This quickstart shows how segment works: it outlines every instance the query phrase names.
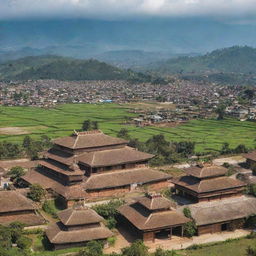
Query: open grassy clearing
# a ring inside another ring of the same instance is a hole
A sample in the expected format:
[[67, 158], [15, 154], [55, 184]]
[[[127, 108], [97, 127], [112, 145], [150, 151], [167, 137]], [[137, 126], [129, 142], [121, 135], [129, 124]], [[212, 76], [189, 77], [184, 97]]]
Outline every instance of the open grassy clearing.
[[252, 239], [242, 238], [244, 239], [240, 239], [228, 242], [218, 243], [214, 245], [204, 246], [202, 248], [194, 250], [188, 250], [182, 251], [181, 255], [192, 256], [245, 256], [246, 254], [246, 250], [248, 246], [255, 247], [256, 245], [256, 239]]
[[[52, 109], [45, 109], [30, 107], [0, 107], [0, 128], [11, 127], [17, 127], [29, 133], [31, 137], [36, 138], [45, 134], [52, 138], [70, 135], [74, 129], [80, 129], [83, 121], [86, 119], [97, 120], [101, 130], [110, 135], [116, 135], [120, 128], [125, 127], [129, 130], [132, 137], [137, 138], [144, 141], [153, 135], [163, 133], [169, 141], [179, 141], [188, 140], [196, 142], [196, 152], [219, 150], [224, 142], [229, 142], [231, 147], [235, 147], [240, 144], [244, 144], [248, 147], [255, 147], [254, 139], [256, 139], [256, 122], [242, 122], [231, 119], [227, 119], [222, 121], [212, 120], [194, 120], [177, 127], [146, 127], [142, 128], [124, 124], [125, 117], [135, 117], [135, 114], [129, 113], [130, 105], [106, 104], [64, 104]], [[24, 137], [24, 134], [17, 135], [13, 134], [0, 134], [0, 141], [5, 140], [15, 142], [21, 142]]]

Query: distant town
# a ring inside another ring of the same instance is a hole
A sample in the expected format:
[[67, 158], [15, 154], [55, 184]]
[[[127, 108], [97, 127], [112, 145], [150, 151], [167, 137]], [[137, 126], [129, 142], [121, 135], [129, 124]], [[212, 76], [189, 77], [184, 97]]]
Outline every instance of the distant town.
[[[144, 111], [140, 117], [134, 121], [138, 125], [144, 125], [153, 122], [158, 122], [181, 121], [193, 119], [201, 119], [210, 118], [216, 115], [216, 109], [221, 105], [225, 106], [224, 110], [225, 114], [236, 118], [242, 121], [247, 120], [256, 120], [256, 88], [250, 89], [243, 86], [230, 86], [204, 82], [198, 83], [174, 78], [171, 83], [163, 84], [139, 83], [130, 83], [126, 81], [83, 81], [75, 82], [52, 80], [36, 80], [36, 81], [0, 83], [0, 104], [6, 106], [32, 106], [46, 108], [51, 108], [58, 104], [71, 103], [89, 103], [93, 104], [102, 103], [126, 103], [142, 101], [163, 102], [162, 107], [155, 111]], [[172, 107], [165, 108], [172, 103]]]

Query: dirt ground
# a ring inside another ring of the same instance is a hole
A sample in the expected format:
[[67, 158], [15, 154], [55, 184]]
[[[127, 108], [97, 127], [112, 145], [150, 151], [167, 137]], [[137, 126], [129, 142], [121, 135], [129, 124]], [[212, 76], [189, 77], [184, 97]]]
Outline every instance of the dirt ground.
[[[167, 250], [176, 250], [185, 249], [190, 246], [194, 244], [203, 244], [215, 242], [219, 242], [224, 241], [228, 239], [233, 239], [237, 238], [244, 237], [250, 233], [250, 230], [244, 230], [240, 229], [232, 232], [225, 231], [227, 232], [222, 232], [218, 233], [201, 235], [202, 236], [196, 236], [192, 238], [187, 238], [183, 237], [173, 236], [171, 240], [167, 238], [165, 239], [156, 239], [154, 243], [152, 242], [148, 242], [144, 243], [149, 247], [149, 252], [154, 252], [157, 248], [161, 248]], [[132, 236], [129, 231], [119, 228], [118, 230], [117, 239], [115, 245], [104, 250], [105, 253], [111, 253], [113, 252], [120, 253], [121, 248], [129, 246], [129, 245], [138, 238]]]
[[5, 135], [20, 135], [29, 134], [30, 132], [21, 127], [2, 127], [4, 128], [0, 128], [0, 134]]

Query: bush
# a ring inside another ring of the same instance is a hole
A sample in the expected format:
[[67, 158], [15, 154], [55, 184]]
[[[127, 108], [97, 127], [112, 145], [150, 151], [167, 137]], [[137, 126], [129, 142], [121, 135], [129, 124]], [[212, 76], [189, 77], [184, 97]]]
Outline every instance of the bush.
[[58, 216], [57, 217], [57, 212], [54, 205], [54, 201], [53, 201], [47, 200], [49, 201], [45, 201], [42, 207], [42, 208], [46, 213], [50, 214], [53, 218], [57, 218]]
[[38, 184], [34, 184], [30, 186], [30, 190], [27, 195], [28, 197], [29, 198], [34, 201], [39, 202], [40, 202], [45, 195], [45, 190], [41, 187], [42, 186]]
[[25, 250], [23, 249], [27, 249], [31, 247], [32, 243], [32, 239], [29, 238], [25, 236], [22, 236], [18, 238], [16, 242], [17, 246], [22, 249]]
[[110, 246], [114, 246], [116, 242], [117, 238], [115, 237], [111, 237], [107, 239], [107, 241]]
[[114, 229], [116, 226], [117, 222], [115, 218], [113, 217], [111, 217], [107, 219], [107, 221], [106, 226], [110, 229]]
[[183, 213], [185, 216], [186, 217], [192, 219], [192, 221], [185, 224], [184, 227], [184, 235], [188, 237], [191, 237], [195, 235], [197, 231], [196, 223], [195, 222], [192, 217], [190, 209], [186, 207], [186, 208], [183, 209]]
[[148, 247], [144, 245], [144, 243], [140, 240], [138, 240], [133, 243], [132, 243], [130, 247], [123, 248], [122, 251], [122, 255], [125, 256], [147, 256], [149, 255], [148, 251]]

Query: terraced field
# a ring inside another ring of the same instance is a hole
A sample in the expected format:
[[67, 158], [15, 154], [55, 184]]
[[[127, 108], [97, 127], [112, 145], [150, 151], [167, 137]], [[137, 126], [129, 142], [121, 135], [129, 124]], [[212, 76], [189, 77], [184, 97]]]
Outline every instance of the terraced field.
[[[249, 147], [254, 147], [256, 144], [254, 140], [256, 139], [256, 122], [242, 122], [231, 119], [227, 119], [222, 121], [212, 120], [195, 120], [191, 121], [186, 124], [175, 127], [168, 127], [164, 128], [151, 126], [142, 128], [124, 124], [127, 117], [135, 117], [135, 115], [129, 112], [131, 105], [105, 104], [64, 104], [52, 109], [45, 109], [30, 107], [10, 107], [0, 106], [0, 142], [4, 140], [20, 143], [25, 135], [23, 134], [29, 134], [34, 138], [39, 137], [45, 134], [52, 138], [70, 135], [74, 129], [80, 129], [84, 119], [98, 120], [100, 129], [106, 133], [115, 136], [122, 127], [126, 127], [130, 132], [131, 136], [144, 141], [153, 135], [162, 133], [169, 141], [177, 141], [188, 140], [196, 142], [196, 151], [210, 151], [219, 150], [224, 142], [229, 142], [231, 147], [235, 147], [239, 144], [244, 144]], [[12, 127], [9, 132], [1, 128]]]

